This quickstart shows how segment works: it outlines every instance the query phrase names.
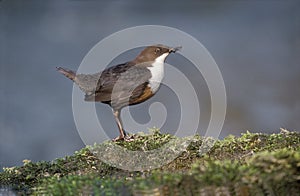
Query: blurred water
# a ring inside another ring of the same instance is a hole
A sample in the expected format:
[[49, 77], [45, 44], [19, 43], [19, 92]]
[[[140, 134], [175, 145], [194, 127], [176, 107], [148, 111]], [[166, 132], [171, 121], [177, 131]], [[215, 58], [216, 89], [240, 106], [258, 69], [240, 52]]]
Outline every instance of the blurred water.
[[[22, 164], [22, 159], [41, 160], [49, 160], [71, 154], [84, 146], [75, 128], [72, 113], [71, 103], [72, 83], [54, 71], [56, 66], [61, 66], [76, 69], [87, 52], [99, 41], [112, 33], [125, 28], [138, 25], [153, 24], [171, 26], [187, 32], [204, 44], [214, 57], [223, 75], [227, 89], [228, 103], [227, 116], [221, 137], [231, 134], [237, 135], [246, 130], [268, 132], [276, 132], [281, 126], [294, 131], [300, 129], [300, 90], [298, 86], [300, 82], [300, 22], [299, 1], [179, 1], [140, 1], [136, 0], [124, 1], [97, 1], [55, 0], [37, 1], [5, 0], [0, 2], [0, 60], [0, 168]], [[208, 124], [210, 110], [209, 93], [203, 79], [194, 70], [187, 60], [179, 56], [169, 56], [168, 63], [180, 66], [185, 73], [197, 87], [201, 100], [202, 129]], [[115, 123], [108, 107], [99, 103], [98, 114], [112, 131], [112, 137], [117, 135]], [[133, 115], [139, 122], [147, 122], [147, 114], [142, 115], [150, 102], [132, 108]], [[166, 98], [168, 89], [163, 87], [152, 101], [160, 101], [170, 104], [170, 110], [177, 102]], [[120, 63], [137, 54], [133, 52], [115, 59], [114, 63]], [[170, 120], [165, 127], [165, 132], [172, 132], [174, 125]], [[171, 119], [179, 117], [175, 114]]]

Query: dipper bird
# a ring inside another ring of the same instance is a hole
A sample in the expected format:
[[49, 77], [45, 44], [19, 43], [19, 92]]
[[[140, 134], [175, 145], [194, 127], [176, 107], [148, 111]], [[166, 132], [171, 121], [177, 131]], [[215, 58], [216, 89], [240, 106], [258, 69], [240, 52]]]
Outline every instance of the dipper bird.
[[148, 46], [133, 60], [128, 62], [110, 67], [98, 73], [92, 74], [78, 74], [71, 70], [59, 67], [56, 67], [58, 71], [76, 83], [85, 94], [85, 101], [100, 102], [110, 105], [112, 109], [120, 134], [114, 141], [121, 140], [127, 140], [120, 116], [121, 109], [126, 106], [138, 104], [145, 101], [154, 95], [158, 91], [161, 82], [164, 76], [164, 62], [166, 58], [170, 53], [174, 53], [182, 47], [175, 47], [173, 48], [159, 44], [159, 45]]

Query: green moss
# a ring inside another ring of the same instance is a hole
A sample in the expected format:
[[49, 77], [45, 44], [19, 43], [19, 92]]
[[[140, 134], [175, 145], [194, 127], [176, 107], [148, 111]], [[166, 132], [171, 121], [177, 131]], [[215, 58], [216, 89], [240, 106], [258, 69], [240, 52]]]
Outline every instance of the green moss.
[[[184, 138], [177, 138], [169, 134], [163, 134], [154, 128], [151, 134], [136, 135], [133, 142], [115, 142], [120, 146], [133, 151], [145, 151], [157, 149], [173, 141], [187, 141], [188, 146], [178, 157], [168, 164], [157, 169], [140, 172], [130, 172], [116, 168], [101, 161], [91, 151], [95, 149], [103, 150], [111, 148], [112, 142], [106, 142], [82, 149], [73, 155], [50, 162], [43, 162], [32, 163], [26, 159], [23, 167], [4, 168], [4, 172], [0, 173], [0, 185], [9, 185], [23, 193], [62, 195], [127, 195], [149, 195], [153, 194], [174, 195], [196, 195], [201, 193], [212, 194], [240, 194], [245, 195], [268, 194], [277, 194], [298, 193], [300, 185], [300, 133], [283, 130], [277, 134], [244, 133], [241, 137], [229, 136], [222, 140], [216, 140], [199, 136]], [[204, 152], [212, 145], [211, 149], [204, 155]], [[176, 151], [176, 146], [171, 146], [172, 150]], [[111, 156], [118, 156], [116, 153]]]
[[160, 133], [159, 129], [152, 128], [154, 129], [150, 129], [150, 134], [147, 135], [142, 133], [134, 136], [134, 140], [131, 142], [124, 142], [122, 141], [116, 142], [116, 144], [129, 150], [136, 151], [146, 151], [156, 149], [161, 147], [165, 144], [169, 142], [171, 139], [175, 139], [175, 137], [169, 134], [164, 134]]
[[43, 194], [47, 195], [51, 193], [51, 195], [118, 195], [118, 193], [123, 192], [128, 190], [128, 187], [125, 186], [122, 179], [112, 178], [105, 178], [98, 176], [94, 174], [90, 174], [86, 175], [69, 175], [61, 178], [59, 177], [51, 177], [46, 179], [41, 182], [39, 186], [35, 188], [33, 195], [39, 195]]

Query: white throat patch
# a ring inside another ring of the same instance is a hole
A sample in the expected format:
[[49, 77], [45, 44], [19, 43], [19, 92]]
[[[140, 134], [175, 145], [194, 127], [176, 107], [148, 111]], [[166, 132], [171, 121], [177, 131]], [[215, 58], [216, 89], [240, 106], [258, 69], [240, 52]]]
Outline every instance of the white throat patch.
[[156, 58], [151, 67], [147, 67], [151, 72], [152, 76], [149, 80], [149, 85], [153, 93], [157, 92], [160, 86], [160, 84], [164, 76], [164, 62], [166, 58], [169, 54], [170, 53], [165, 53], [163, 54], [157, 58]]

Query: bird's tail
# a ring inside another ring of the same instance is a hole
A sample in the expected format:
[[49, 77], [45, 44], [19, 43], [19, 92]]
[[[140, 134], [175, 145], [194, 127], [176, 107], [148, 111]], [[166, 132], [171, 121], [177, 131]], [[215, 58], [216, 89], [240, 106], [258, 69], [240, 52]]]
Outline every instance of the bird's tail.
[[57, 71], [61, 73], [73, 81], [75, 80], [76, 74], [74, 71], [60, 67], [56, 67]]

